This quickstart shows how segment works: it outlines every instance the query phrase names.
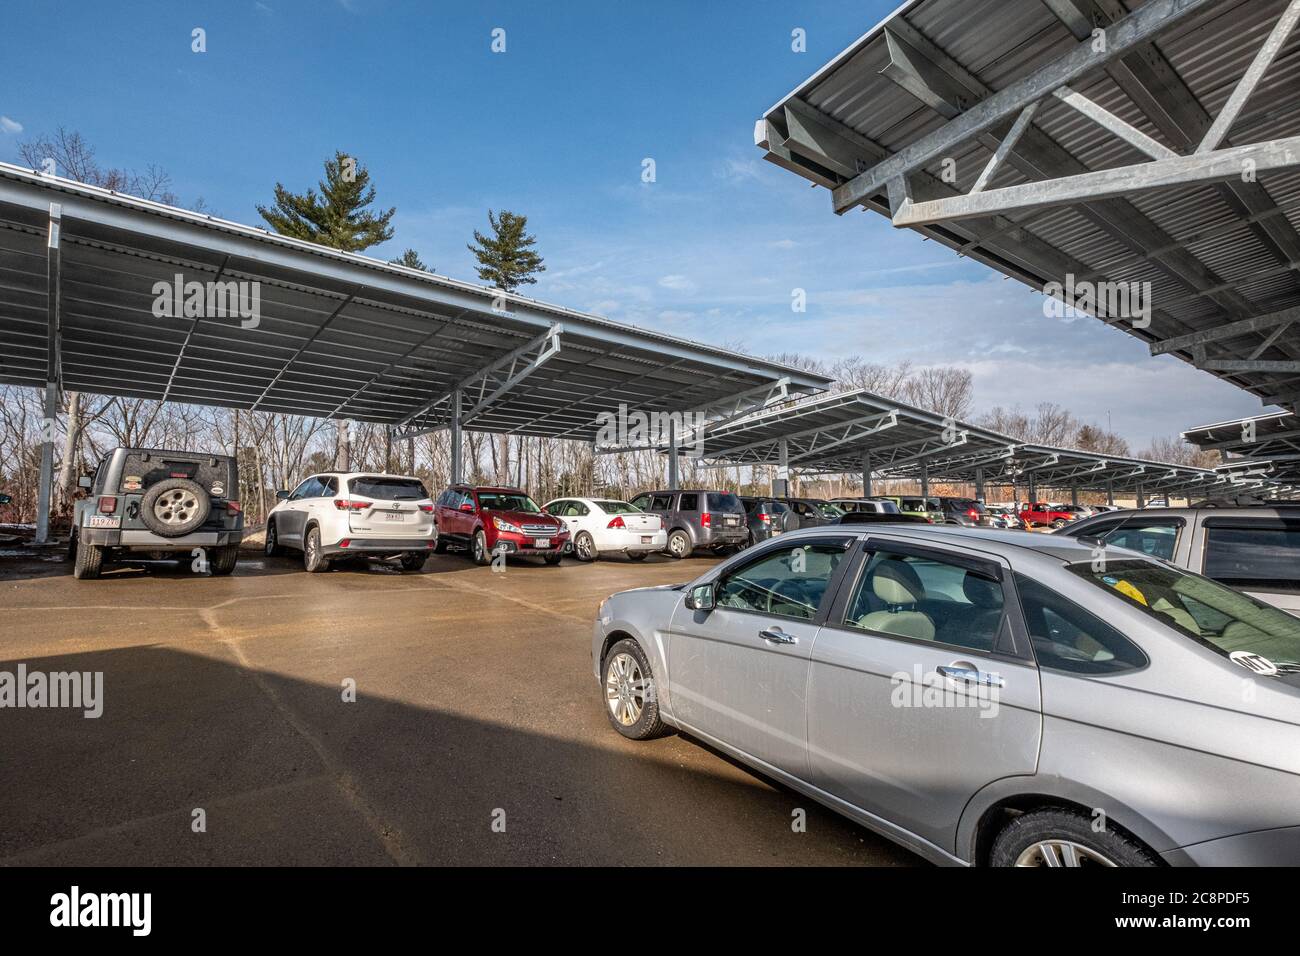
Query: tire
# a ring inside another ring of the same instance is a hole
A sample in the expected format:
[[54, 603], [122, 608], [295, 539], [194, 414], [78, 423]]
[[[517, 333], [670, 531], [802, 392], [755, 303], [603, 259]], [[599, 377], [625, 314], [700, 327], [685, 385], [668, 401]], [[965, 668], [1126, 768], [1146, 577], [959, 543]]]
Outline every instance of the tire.
[[1065, 526], [1066, 522], [1060, 519], [1057, 519], [1050, 524], [1053, 529], [1059, 529]]
[[471, 546], [471, 558], [476, 565], [483, 566], [489, 564], [493, 558], [487, 547], [485, 533], [481, 528], [474, 533]]
[[596, 548], [592, 536], [586, 532], [581, 532], [573, 539], [573, 554], [580, 561], [594, 561], [600, 556]]
[[409, 572], [417, 572], [422, 569], [427, 559], [427, 552], [407, 552], [401, 555], [400, 562], [403, 570]]
[[1090, 818], [1074, 811], [1061, 808], [1046, 808], [1021, 815], [1008, 823], [996, 837], [990, 852], [990, 865], [999, 867], [1026, 866], [1150, 867], [1159, 865], [1159, 860], [1152, 852], [1133, 838], [1109, 828], [1094, 833]]
[[627, 554], [627, 558], [632, 561], [642, 561], [647, 557], [648, 553], [647, 551], [629, 551]]
[[310, 573], [318, 573], [328, 571], [330, 566], [330, 559], [322, 554], [319, 527], [312, 527], [307, 530], [304, 538], [303, 559], [305, 570]]
[[545, 564], [549, 566], [554, 566], [559, 565], [562, 559], [562, 554], [555, 554], [553, 555], [548, 555], [544, 557]]
[[688, 557], [692, 551], [690, 539], [686, 532], [681, 530], [675, 530], [669, 535], [667, 543], [667, 552], [674, 558], [679, 560]]
[[102, 547], [82, 543], [78, 537], [74, 560], [74, 579], [95, 579], [99, 577], [102, 569], [104, 552]]
[[635, 640], [625, 639], [615, 643], [608, 651], [602, 664], [602, 686], [604, 690], [605, 712], [613, 728], [628, 739], [645, 740], [663, 736], [670, 732], [668, 725], [661, 719], [654, 690], [654, 676], [645, 652]]
[[436, 534], [433, 551], [437, 554], [445, 554], [447, 551], [449, 546], [447, 540], [439, 534]]
[[281, 556], [285, 553], [285, 549], [278, 543], [278, 534], [274, 520], [268, 521], [265, 536], [265, 546], [264, 550], [267, 557]]
[[205, 523], [211, 511], [211, 500], [206, 490], [196, 482], [182, 478], [169, 478], [156, 483], [145, 492], [140, 505], [140, 519], [150, 531], [163, 537], [180, 537], [195, 531]]
[[209, 563], [209, 571], [214, 576], [229, 576], [237, 565], [240, 549], [238, 544], [233, 544], [214, 549], [212, 559]]

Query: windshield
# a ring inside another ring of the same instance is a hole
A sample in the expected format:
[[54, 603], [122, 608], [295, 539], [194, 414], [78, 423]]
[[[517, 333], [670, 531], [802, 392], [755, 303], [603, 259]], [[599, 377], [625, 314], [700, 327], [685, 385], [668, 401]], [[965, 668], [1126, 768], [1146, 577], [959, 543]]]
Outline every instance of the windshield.
[[1262, 673], [1300, 673], [1300, 619], [1212, 580], [1170, 566], [1143, 560], [1109, 560], [1068, 565], [1071, 572], [1112, 593], [1156, 619], [1225, 656], [1248, 655], [1263, 659], [1270, 669], [1251, 668]]
[[615, 515], [641, 513], [640, 509], [626, 502], [610, 500], [596, 500], [594, 503], [598, 508], [607, 514]]
[[377, 476], [365, 476], [350, 479], [350, 493], [377, 500], [394, 501], [410, 501], [428, 499], [428, 494], [422, 483], [417, 480]]
[[528, 495], [520, 493], [492, 492], [478, 492], [479, 507], [485, 510], [512, 511], [536, 514], [542, 510]]
[[825, 517], [833, 519], [842, 516], [846, 511], [828, 502], [814, 502], [816, 509]]

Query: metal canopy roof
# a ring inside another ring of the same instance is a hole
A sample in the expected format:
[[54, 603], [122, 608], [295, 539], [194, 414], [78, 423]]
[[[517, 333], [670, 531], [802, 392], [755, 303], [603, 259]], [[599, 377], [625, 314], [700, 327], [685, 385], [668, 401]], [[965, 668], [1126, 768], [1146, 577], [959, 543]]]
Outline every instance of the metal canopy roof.
[[1289, 483], [1300, 488], [1300, 416], [1286, 411], [1193, 428], [1181, 433], [1185, 440], [1205, 450], [1220, 451], [1225, 457], [1224, 463], [1216, 469], [1228, 474], [1266, 478]]
[[[54, 382], [65, 388], [115, 395], [375, 422], [421, 432], [447, 423], [455, 391], [460, 392], [466, 428], [592, 440], [598, 412], [625, 404], [640, 411], [737, 411], [786, 394], [824, 390], [830, 380], [807, 372], [485, 288], [286, 238], [258, 229], [0, 164], [0, 382], [38, 387]], [[186, 281], [260, 283], [260, 319], [249, 327], [237, 316], [155, 317], [155, 282], [174, 283], [177, 273]]]
[[[764, 115], [754, 134], [767, 159], [831, 190], [836, 213], [861, 205], [1065, 301], [1148, 343], [1154, 354], [1170, 353], [1256, 394], [1263, 402], [1296, 409], [1300, 396], [1300, 73], [1300, 0], [909, 0]], [[1086, 283], [1149, 283], [1150, 317], [1116, 299], [1089, 307]], [[1104, 27], [1104, 47], [1093, 34]]]
[[[1028, 443], [865, 391], [846, 391], [750, 414], [738, 420], [704, 429], [702, 458], [712, 464], [783, 464], [788, 467], [808, 473], [860, 473], [867, 468], [879, 478], [920, 479], [923, 469], [928, 480], [999, 485], [1034, 483], [1037, 487], [1124, 491], [1141, 489], [1144, 493], [1217, 494], [1236, 488], [1242, 483], [1216, 471], [1173, 464]], [[1252, 481], [1250, 487], [1263, 487], [1267, 482]]]

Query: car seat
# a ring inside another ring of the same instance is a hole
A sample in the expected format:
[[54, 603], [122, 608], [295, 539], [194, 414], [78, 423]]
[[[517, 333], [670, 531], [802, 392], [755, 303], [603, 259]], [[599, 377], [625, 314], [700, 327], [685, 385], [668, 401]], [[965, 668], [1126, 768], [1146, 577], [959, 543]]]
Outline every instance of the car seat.
[[867, 613], [856, 620], [859, 627], [879, 632], [924, 640], [933, 640], [935, 636], [935, 624], [928, 615], [914, 608], [925, 596], [924, 586], [914, 569], [899, 558], [886, 558], [872, 570], [869, 581], [873, 594], [886, 605], [884, 609]]

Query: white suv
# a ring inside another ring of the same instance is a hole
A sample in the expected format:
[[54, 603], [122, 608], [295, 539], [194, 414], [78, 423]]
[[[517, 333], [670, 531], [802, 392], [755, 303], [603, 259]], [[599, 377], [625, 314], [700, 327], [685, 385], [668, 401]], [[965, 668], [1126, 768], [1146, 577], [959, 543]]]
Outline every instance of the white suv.
[[327, 571], [333, 558], [352, 555], [369, 558], [400, 557], [403, 570], [419, 571], [437, 541], [432, 499], [418, 477], [359, 472], [316, 474], [303, 481], [293, 492], [278, 491], [279, 502], [268, 515], [265, 550], [268, 556], [280, 555], [287, 549], [302, 551], [305, 570], [312, 572]]

